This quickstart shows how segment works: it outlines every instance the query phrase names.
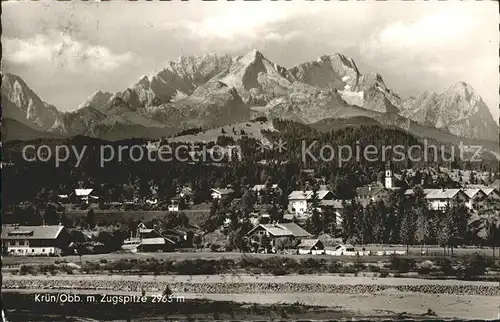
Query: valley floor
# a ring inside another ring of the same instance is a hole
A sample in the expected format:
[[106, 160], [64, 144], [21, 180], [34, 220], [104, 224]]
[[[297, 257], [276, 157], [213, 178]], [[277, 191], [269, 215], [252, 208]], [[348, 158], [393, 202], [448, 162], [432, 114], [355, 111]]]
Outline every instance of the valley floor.
[[[497, 319], [499, 312], [498, 302], [500, 291], [499, 283], [449, 280], [429, 280], [406, 278], [345, 277], [325, 275], [289, 275], [285, 276], [249, 275], [199, 275], [195, 276], [181, 275], [142, 276], [126, 275], [101, 275], [25, 276], [5, 274], [3, 281], [3, 294], [11, 293], [30, 294], [56, 292], [78, 294], [115, 294], [140, 296], [143, 289], [147, 295], [158, 295], [168, 285], [176, 297], [184, 297], [185, 301], [210, 300], [219, 303], [226, 301], [249, 304], [262, 305], [277, 304], [322, 307], [338, 312], [344, 312], [344, 317], [355, 316], [361, 318], [371, 316], [406, 314], [422, 316], [428, 312], [435, 312], [437, 318], [476, 319]], [[5, 306], [7, 313], [13, 307]]]

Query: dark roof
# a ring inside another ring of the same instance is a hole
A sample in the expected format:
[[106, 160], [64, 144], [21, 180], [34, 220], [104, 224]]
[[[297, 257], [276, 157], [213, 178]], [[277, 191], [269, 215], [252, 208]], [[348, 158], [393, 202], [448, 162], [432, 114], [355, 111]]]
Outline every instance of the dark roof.
[[255, 230], [260, 227], [261, 227], [267, 231], [272, 235], [276, 237], [283, 237], [287, 236], [300, 237], [311, 237], [311, 234], [306, 231], [295, 223], [279, 223], [275, 224], [260, 224], [247, 233], [249, 235]]
[[56, 239], [64, 228], [64, 226], [56, 225], [49, 226], [2, 226], [1, 238], [5, 239]]
[[[316, 246], [322, 248], [324, 247], [322, 242], [318, 239], [302, 239], [300, 244], [296, 247], [304, 249], [309, 249], [309, 250]], [[319, 243], [320, 245], [317, 244]]]
[[387, 189], [383, 187], [379, 187], [375, 186], [374, 187], [370, 186], [363, 186], [365, 187], [360, 187], [356, 188], [356, 192], [359, 197], [372, 197], [379, 194], [388, 192], [387, 191]]
[[295, 237], [311, 237], [312, 235], [308, 232], [298, 225], [294, 223], [282, 223], [278, 225], [280, 225], [291, 231]]
[[500, 179], [496, 179], [493, 183], [490, 184], [490, 187], [495, 188], [500, 188]]
[[225, 188], [219, 189], [215, 188], [211, 190], [218, 193], [220, 193], [222, 195], [228, 195], [234, 193], [234, 190], [230, 188]]

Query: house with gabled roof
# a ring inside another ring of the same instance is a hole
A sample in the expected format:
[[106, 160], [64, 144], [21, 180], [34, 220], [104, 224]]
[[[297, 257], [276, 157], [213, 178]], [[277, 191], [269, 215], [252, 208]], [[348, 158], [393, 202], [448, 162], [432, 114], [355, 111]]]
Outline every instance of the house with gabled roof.
[[468, 195], [469, 199], [466, 203], [466, 205], [469, 209], [473, 210], [477, 210], [481, 208], [485, 201], [487, 197], [486, 193], [481, 189], [477, 188], [472, 188], [474, 189], [466, 189], [462, 190]]
[[370, 200], [375, 201], [387, 198], [389, 196], [390, 190], [382, 186], [362, 186], [364, 187], [360, 187], [356, 188], [356, 196], [358, 200]]
[[311, 234], [298, 225], [294, 223], [275, 223], [273, 224], [260, 224], [255, 227], [246, 234], [250, 237], [257, 235], [265, 235], [271, 239], [282, 237], [287, 237], [292, 239], [299, 238], [307, 238], [312, 236]]
[[250, 190], [256, 194], [258, 196], [262, 195], [266, 190], [269, 190], [273, 192], [280, 193], [282, 192], [278, 185], [279, 184], [255, 184]]
[[90, 188], [77, 188], [72, 192], [70, 196], [74, 201], [81, 202], [87, 204], [92, 201], [98, 201], [99, 197], [95, 195], [94, 189]]
[[470, 198], [463, 190], [459, 189], [424, 189], [425, 198], [429, 203], [431, 209], [438, 210], [442, 210], [449, 206], [462, 203], [467, 205], [470, 199]]
[[220, 199], [227, 198], [233, 195], [234, 194], [234, 190], [231, 188], [212, 188], [211, 191], [211, 195], [213, 199]]
[[12, 225], [14, 226], [2, 226], [1, 238], [2, 240], [3, 252], [10, 255], [21, 256], [41, 256], [39, 255], [54, 256], [60, 254], [67, 249], [71, 241], [71, 236], [64, 226], [60, 225], [26, 226]]
[[297, 247], [299, 255], [300, 254], [310, 254], [315, 253], [318, 251], [323, 251], [325, 248], [323, 242], [322, 242], [318, 239], [302, 239], [300, 243]]
[[[275, 251], [278, 246], [278, 241], [286, 241], [290, 243], [299, 243], [302, 238], [311, 238], [312, 235], [295, 223], [275, 223], [271, 224], [260, 224], [256, 226], [246, 234], [254, 250], [257, 250], [264, 247], [266, 252], [270, 250]], [[264, 237], [267, 237], [269, 243], [264, 246], [263, 242]]]
[[500, 192], [498, 189], [494, 188], [482, 188], [481, 190], [484, 192], [487, 198], [487, 199], [496, 200], [500, 200]]
[[491, 188], [497, 188], [495, 189], [500, 190], [500, 179], [497, 179], [488, 186]]

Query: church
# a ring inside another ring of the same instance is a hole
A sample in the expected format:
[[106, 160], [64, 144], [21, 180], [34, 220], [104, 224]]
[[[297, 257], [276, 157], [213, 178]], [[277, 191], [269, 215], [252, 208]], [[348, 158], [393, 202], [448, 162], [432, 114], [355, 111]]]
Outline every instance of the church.
[[387, 165], [385, 171], [384, 182], [377, 181], [376, 183], [356, 188], [357, 200], [369, 200], [376, 201], [385, 199], [391, 191], [400, 189], [400, 187], [396, 187], [395, 182], [394, 175], [390, 165]]

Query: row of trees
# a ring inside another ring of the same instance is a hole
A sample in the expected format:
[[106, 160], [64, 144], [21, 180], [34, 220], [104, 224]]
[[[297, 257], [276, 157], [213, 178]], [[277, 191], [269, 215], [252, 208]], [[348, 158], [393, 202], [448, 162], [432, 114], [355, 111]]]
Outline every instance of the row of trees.
[[[423, 245], [440, 245], [453, 255], [453, 249], [460, 245], [483, 244], [494, 248], [500, 246], [499, 221], [500, 208], [498, 203], [488, 202], [480, 213], [479, 218], [475, 223], [471, 221], [471, 212], [465, 205], [460, 203], [448, 205], [442, 210], [432, 210], [425, 199], [422, 189], [416, 188], [413, 196], [409, 197], [402, 195], [398, 192], [392, 193], [386, 201], [370, 202], [365, 208], [357, 200], [343, 201], [343, 211], [341, 233], [344, 240], [354, 243], [363, 244], [373, 243], [388, 244]], [[481, 237], [477, 235], [482, 231], [486, 234]], [[487, 216], [488, 212], [492, 216]]]

